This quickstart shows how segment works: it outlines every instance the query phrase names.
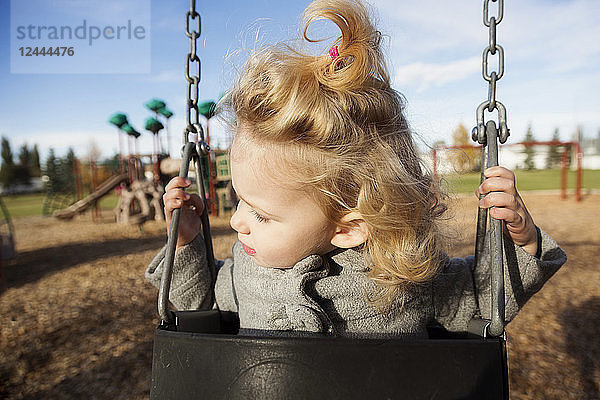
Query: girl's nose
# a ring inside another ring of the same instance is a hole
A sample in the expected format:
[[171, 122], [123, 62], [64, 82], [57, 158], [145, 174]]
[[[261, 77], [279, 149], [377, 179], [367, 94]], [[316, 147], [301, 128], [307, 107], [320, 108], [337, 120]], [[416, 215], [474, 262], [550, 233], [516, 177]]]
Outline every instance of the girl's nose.
[[232, 216], [230, 220], [230, 225], [233, 229], [239, 233], [244, 234], [249, 234], [250, 232], [249, 228], [245, 221], [244, 221], [240, 211], [239, 207], [238, 207]]

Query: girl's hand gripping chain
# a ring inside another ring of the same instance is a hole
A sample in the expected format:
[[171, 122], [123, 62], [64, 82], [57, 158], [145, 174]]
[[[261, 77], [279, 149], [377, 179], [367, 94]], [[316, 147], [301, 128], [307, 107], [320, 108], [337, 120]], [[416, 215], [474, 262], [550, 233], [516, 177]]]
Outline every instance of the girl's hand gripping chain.
[[163, 196], [164, 208], [167, 226], [167, 234], [169, 229], [173, 210], [182, 207], [182, 212], [179, 227], [179, 231], [177, 243], [177, 249], [191, 242], [199, 233], [201, 229], [201, 215], [204, 208], [204, 203], [199, 195], [187, 193], [183, 190], [191, 185], [190, 181], [181, 177], [174, 177], [167, 185]]
[[514, 243], [520, 246], [531, 255], [536, 255], [538, 243], [537, 242], [537, 233], [535, 224], [522, 199], [516, 190], [515, 181], [515, 177], [512, 171], [500, 166], [496, 166], [485, 169], [484, 174], [487, 179], [480, 185], [476, 191], [476, 196], [485, 195], [479, 202], [480, 207], [489, 209], [489, 214], [494, 218], [505, 221], [505, 232]]

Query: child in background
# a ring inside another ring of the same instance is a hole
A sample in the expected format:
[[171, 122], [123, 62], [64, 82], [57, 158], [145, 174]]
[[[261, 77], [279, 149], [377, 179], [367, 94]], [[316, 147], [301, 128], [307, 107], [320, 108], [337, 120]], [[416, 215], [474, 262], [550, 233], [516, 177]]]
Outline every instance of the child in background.
[[[240, 239], [233, 247], [233, 258], [219, 263], [216, 277], [208, 269], [200, 229], [201, 198], [183, 191], [191, 182], [175, 177], [167, 186], [164, 198], [167, 223], [174, 208], [183, 207], [169, 299], [180, 309], [218, 309], [239, 313], [241, 330], [325, 332], [348, 336], [383, 334], [426, 337], [428, 325], [439, 325], [452, 332], [466, 331], [469, 320], [479, 312], [485, 319], [490, 317], [489, 255], [484, 255], [483, 270], [475, 270], [473, 258], [451, 259], [442, 251], [442, 240], [438, 225], [445, 208], [430, 176], [424, 173], [403, 109], [402, 96], [392, 88], [380, 46], [381, 35], [371, 23], [367, 9], [359, 0], [316, 0], [305, 9], [304, 39], [311, 22], [326, 18], [338, 26], [342, 35], [326, 55], [307, 55], [284, 44], [255, 51], [248, 60], [245, 69], [226, 99], [237, 121], [231, 152], [232, 183], [240, 201], [230, 223]], [[566, 260], [566, 255], [548, 235], [537, 228], [516, 190], [513, 172], [499, 166], [485, 170], [486, 179], [476, 192], [485, 195], [479, 204], [505, 223], [505, 239], [514, 250], [514, 257], [505, 257], [506, 285], [506, 322], [510, 321], [524, 304]], [[150, 263], [145, 276], [159, 287], [165, 249]], [[519, 274], [518, 279], [510, 279], [508, 274]]]

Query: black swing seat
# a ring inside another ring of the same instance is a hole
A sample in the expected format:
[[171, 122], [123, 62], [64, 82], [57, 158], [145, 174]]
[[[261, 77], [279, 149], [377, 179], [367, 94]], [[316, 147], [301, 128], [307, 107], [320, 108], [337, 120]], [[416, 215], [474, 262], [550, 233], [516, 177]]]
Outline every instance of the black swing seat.
[[322, 335], [290, 337], [250, 336], [237, 335], [236, 314], [213, 311], [176, 311], [175, 326], [160, 325], [155, 333], [150, 400], [187, 399], [413, 399], [508, 399], [506, 346], [504, 337], [478, 337], [472, 334], [458, 339], [438, 330], [432, 330], [431, 339], [365, 339], [343, 338]]

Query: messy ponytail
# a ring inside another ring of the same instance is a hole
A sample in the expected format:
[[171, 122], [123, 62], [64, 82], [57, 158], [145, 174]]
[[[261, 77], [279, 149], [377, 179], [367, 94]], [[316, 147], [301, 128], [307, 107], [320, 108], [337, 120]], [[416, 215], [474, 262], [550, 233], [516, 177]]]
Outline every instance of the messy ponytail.
[[350, 211], [358, 211], [368, 226], [369, 236], [363, 248], [369, 270], [368, 277], [377, 283], [378, 291], [370, 297], [384, 307], [407, 286], [427, 281], [436, 273], [439, 263], [439, 236], [436, 223], [444, 209], [437, 196], [430, 177], [423, 172], [411, 132], [403, 114], [404, 105], [401, 95], [392, 89], [381, 46], [381, 33], [372, 25], [367, 8], [358, 0], [316, 0], [305, 9], [303, 36], [308, 42], [318, 41], [307, 37], [308, 28], [315, 20], [326, 19], [336, 23], [342, 35], [331, 44], [337, 47], [337, 54], [310, 55], [284, 44], [255, 51], [247, 61], [244, 72], [228, 95], [228, 100], [239, 124], [247, 125], [244, 135], [265, 146], [273, 146], [278, 168], [285, 170], [286, 176], [300, 183], [311, 193], [329, 219], [336, 223]]
[[316, 57], [314, 64], [310, 66], [320, 83], [333, 90], [342, 91], [349, 91], [363, 87], [365, 84], [374, 83], [373, 78], [389, 86], [389, 77], [380, 45], [381, 39], [381, 33], [373, 28], [367, 9], [360, 3], [356, 3], [352, 12], [345, 12], [350, 4], [346, 0], [327, 1], [327, 4], [317, 1], [310, 4], [304, 12], [304, 23], [303, 38], [309, 42], [316, 42], [321, 41], [308, 38], [307, 33], [310, 24], [319, 19], [328, 19], [335, 23], [341, 31], [341, 36], [331, 45], [336, 47], [338, 56], [333, 59], [326, 57]]

